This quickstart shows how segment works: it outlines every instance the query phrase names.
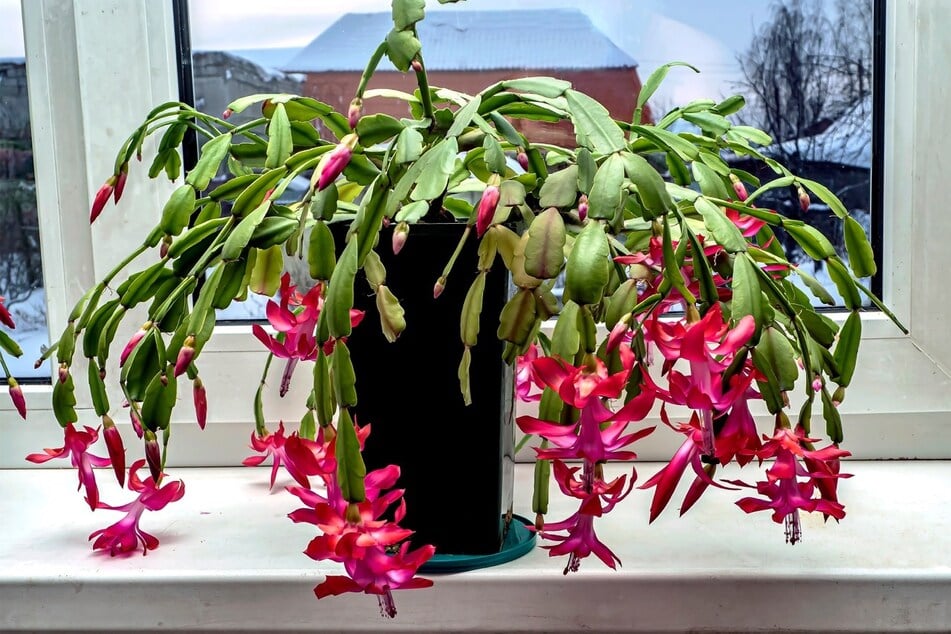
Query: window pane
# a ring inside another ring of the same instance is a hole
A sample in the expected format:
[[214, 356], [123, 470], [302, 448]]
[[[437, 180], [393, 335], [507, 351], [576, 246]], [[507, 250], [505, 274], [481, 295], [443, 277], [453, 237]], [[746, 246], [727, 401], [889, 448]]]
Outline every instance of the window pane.
[[[472, 93], [495, 81], [518, 76], [551, 75], [566, 79], [606, 105], [616, 119], [631, 121], [639, 86], [656, 67], [673, 60], [687, 61], [702, 72], [675, 67], [648, 104], [644, 117], [658, 124], [670, 109], [697, 99], [719, 100], [739, 92], [748, 96], [747, 108], [731, 117], [735, 123], [763, 127], [775, 141], [762, 151], [787, 163], [796, 174], [827, 184], [867, 230], [871, 223], [872, 72], [874, 46], [873, 0], [697, 0], [582, 3], [571, 0], [523, 0], [514, 11], [510, 0], [481, 0], [468, 3], [427, 6], [427, 19], [418, 27], [431, 85]], [[196, 104], [211, 111], [221, 110], [231, 98], [252, 92], [297, 92], [322, 100], [345, 114], [368, 57], [391, 27], [389, 0], [354, 0], [343, 5], [291, 1], [265, 9], [255, 3], [204, 0], [190, 3]], [[815, 196], [805, 212], [795, 189], [786, 187], [761, 198], [756, 203], [817, 226], [846, 257], [840, 221]], [[535, 139], [570, 146], [575, 138], [570, 128], [521, 119], [515, 125]], [[384, 59], [369, 86], [414, 91], [415, 76], [398, 72]], [[823, 266], [815, 267], [793, 241], [779, 235], [791, 258], [838, 297]], [[363, 112], [407, 116], [405, 105], [394, 99], [367, 99]], [[692, 125], [679, 118], [669, 125], [676, 132], [698, 132]], [[771, 170], [751, 173], [750, 181], [766, 182], [777, 177]], [[734, 159], [732, 168], [753, 169], [750, 163]]]
[[12, 334], [24, 351], [19, 359], [6, 358], [12, 374], [18, 378], [46, 379], [49, 375], [48, 365], [34, 370], [33, 363], [40, 353], [40, 347], [48, 343], [45, 296], [43, 284], [31, 138], [21, 16], [19, 0], [0, 0], [0, 292], [17, 326]]

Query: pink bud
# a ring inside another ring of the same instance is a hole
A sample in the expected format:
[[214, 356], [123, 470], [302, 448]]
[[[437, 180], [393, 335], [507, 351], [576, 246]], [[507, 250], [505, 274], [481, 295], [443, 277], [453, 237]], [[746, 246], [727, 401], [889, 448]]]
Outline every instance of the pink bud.
[[121, 436], [113, 421], [107, 414], [102, 417], [104, 430], [104, 438], [106, 443], [108, 454], [112, 464], [115, 475], [120, 486], [124, 486], [125, 480], [125, 450]]
[[145, 456], [154, 482], [157, 483], [160, 481], [162, 472], [161, 467], [161, 451], [155, 433], [146, 429], [145, 436]]
[[234, 112], [231, 108], [227, 108], [222, 112], [222, 117], [223, 119], [227, 119], [231, 117], [234, 113]]
[[499, 187], [494, 185], [488, 185], [484, 191], [479, 203], [477, 212], [476, 225], [477, 236], [481, 237], [492, 223], [499, 200], [500, 196]]
[[121, 167], [117, 179], [113, 195], [114, 195], [114, 201], [117, 205], [121, 197], [127, 180], [128, 172], [128, 164], [124, 163]]
[[529, 169], [529, 162], [527, 154], [523, 151], [519, 151], [516, 156], [517, 163], [522, 167], [523, 170], [528, 171]]
[[411, 66], [414, 71], [418, 73], [423, 71], [421, 70], [423, 70], [422, 64], [419, 59], [413, 59], [411, 63]]
[[628, 313], [613, 327], [608, 337], [606, 345], [609, 353], [614, 350], [622, 343], [624, 336], [629, 332], [629, 322], [630, 316]]
[[362, 114], [363, 102], [358, 96], [351, 101], [348, 111], [348, 122], [352, 130], [355, 129], [356, 125]]
[[811, 200], [809, 195], [802, 186], [797, 186], [798, 196], [801, 208], [803, 212], [807, 212], [809, 209], [811, 204]]
[[147, 322], [132, 336], [123, 349], [120, 355], [120, 368], [124, 365], [128, 357], [142, 339], [148, 332], [152, 325], [151, 321]]
[[355, 134], [350, 134], [345, 136], [337, 146], [329, 153], [324, 155], [319, 164], [317, 171], [319, 175], [317, 190], [321, 191], [334, 181], [343, 171], [349, 163], [352, 155], [352, 151], [356, 144], [357, 138]]
[[393, 233], [392, 240], [392, 250], [394, 255], [398, 254], [402, 249], [404, 247], [408, 237], [409, 229], [409, 225], [405, 222], [400, 222], [397, 226]]
[[172, 237], [168, 235], [165, 235], [162, 240], [160, 247], [160, 257], [164, 259], [167, 255], [170, 247], [172, 243]]
[[438, 299], [445, 289], [445, 285], [447, 280], [445, 276], [440, 276], [434, 286], [433, 295], [434, 299]]
[[95, 196], [91, 209], [89, 222], [93, 223], [102, 212], [107, 202], [113, 194], [117, 182], [117, 178], [114, 174], [101, 186]]
[[822, 382], [820, 376], [816, 375], [812, 382], [812, 389], [817, 392], [821, 390], [822, 388]]
[[744, 184], [738, 177], [731, 173], [730, 178], [734, 191], [737, 195], [737, 199], [742, 202], [746, 200], [748, 196], [747, 191]]
[[26, 419], [26, 404], [24, 395], [22, 389], [14, 378], [10, 377], [7, 379], [10, 397], [21, 418]]
[[193, 398], [197, 422], [201, 429], [205, 428], [207, 413], [207, 400], [206, 391], [200, 378], [196, 377], [193, 383]]
[[130, 408], [130, 420], [137, 437], [141, 439], [143, 437], [144, 431], [143, 427], [140, 420], [137, 415], [134, 409]]
[[10, 313], [3, 303], [5, 299], [0, 295], [0, 323], [1, 323], [9, 328], [13, 329], [15, 328], [15, 324]]
[[579, 218], [583, 221], [586, 219], [589, 207], [588, 203], [588, 199], [586, 195], [582, 194], [579, 199], [578, 210]]
[[186, 337], [186, 338], [182, 346], [179, 351], [176, 361], [174, 372], [174, 376], [178, 377], [185, 372], [192, 361], [195, 353], [194, 345], [195, 341], [194, 336], [190, 335]]
[[65, 384], [69, 376], [69, 368], [66, 363], [61, 363], [58, 369], [58, 379], [61, 384]]

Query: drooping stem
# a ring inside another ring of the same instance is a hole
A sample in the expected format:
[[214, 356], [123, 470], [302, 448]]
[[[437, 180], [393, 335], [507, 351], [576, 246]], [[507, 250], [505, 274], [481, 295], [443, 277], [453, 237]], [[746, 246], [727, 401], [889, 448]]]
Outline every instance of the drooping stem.
[[356, 92], [355, 97], [362, 99], [368, 83], [375, 71], [384, 54], [387, 52], [387, 45], [385, 41], [379, 45], [370, 58], [361, 76]]

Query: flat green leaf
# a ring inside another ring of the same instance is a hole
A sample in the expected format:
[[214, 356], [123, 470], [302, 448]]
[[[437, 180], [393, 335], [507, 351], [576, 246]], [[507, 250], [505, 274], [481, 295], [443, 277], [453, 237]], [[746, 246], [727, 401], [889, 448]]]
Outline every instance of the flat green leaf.
[[824, 260], [836, 255], [835, 248], [825, 235], [813, 226], [807, 224], [786, 220], [782, 226], [787, 232], [802, 248], [807, 255], [815, 260]]
[[543, 183], [539, 193], [541, 208], [553, 207], [566, 208], [574, 204], [577, 198], [578, 165], [571, 165], [555, 173], [551, 173]]
[[639, 111], [653, 95], [662, 83], [671, 68], [679, 66], [690, 68], [696, 73], [701, 72], [695, 67], [685, 62], [674, 61], [665, 64], [659, 67], [652, 72], [645, 81], [639, 93], [636, 106]]
[[555, 98], [563, 96], [567, 90], [572, 87], [570, 82], [550, 77], [526, 77], [516, 79], [506, 80], [501, 82], [502, 87], [508, 90], [514, 90], [528, 93], [532, 93], [549, 98]]
[[274, 295], [280, 287], [280, 279], [284, 269], [283, 252], [279, 244], [264, 250], [259, 250], [251, 274], [249, 287], [252, 292], [269, 297]]
[[337, 478], [342, 497], [348, 502], [357, 503], [363, 502], [366, 497], [364, 480], [366, 473], [366, 467], [360, 452], [359, 444], [348, 408], [341, 408], [337, 428], [336, 444]]
[[762, 360], [769, 364], [777, 381], [776, 386], [780, 391], [789, 391], [794, 389], [799, 375], [799, 371], [794, 347], [787, 337], [778, 329], [774, 327], [764, 329], [756, 348]]
[[861, 299], [858, 288], [845, 266], [838, 257], [832, 257], [825, 261], [829, 275], [843, 299], [845, 306], [851, 310], [856, 310], [861, 308]]
[[429, 201], [416, 201], [401, 207], [395, 218], [398, 223], [404, 221], [412, 224], [417, 222], [424, 217], [428, 210], [430, 205]]
[[402, 72], [407, 72], [412, 61], [420, 51], [421, 47], [420, 41], [415, 37], [411, 31], [394, 29], [390, 31], [386, 37], [387, 49], [387, 55], [395, 67]]
[[722, 199], [727, 199], [731, 197], [732, 193], [727, 187], [720, 176], [711, 168], [702, 162], [694, 161], [692, 167], [694, 178], [699, 185], [702, 193], [706, 196]]
[[564, 263], [564, 249], [566, 241], [566, 234], [565, 225], [560, 213], [557, 208], [550, 208], [544, 212], [536, 216], [528, 230], [528, 239], [525, 246], [525, 270], [529, 275], [541, 279], [550, 279], [558, 276]]
[[231, 133], [226, 133], [210, 140], [202, 146], [199, 159], [193, 168], [186, 177], [186, 183], [192, 185], [196, 191], [202, 191], [207, 188], [219, 169], [221, 163], [227, 155], [230, 148], [232, 137]]
[[757, 144], [761, 146], [767, 146], [771, 145], [773, 141], [771, 136], [765, 132], [755, 127], [740, 125], [735, 125], [730, 129], [749, 141]]
[[290, 155], [293, 148], [290, 125], [284, 104], [278, 102], [273, 113], [267, 129], [269, 137], [268, 141], [265, 168], [274, 168], [284, 163]]
[[862, 329], [861, 316], [858, 311], [853, 311], [849, 315], [839, 332], [838, 341], [833, 354], [838, 372], [838, 376], [833, 377], [840, 386], [847, 387], [852, 379], [857, 362], [857, 357], [861, 340]]
[[421, 133], [416, 129], [407, 127], [400, 132], [396, 142], [396, 148], [393, 157], [394, 162], [398, 164], [410, 163], [417, 160], [421, 156], [423, 147], [423, 138]]
[[862, 226], [850, 216], [844, 219], [844, 238], [851, 268], [856, 277], [869, 277], [875, 274], [877, 270], [873, 251]]
[[801, 178], [795, 179], [807, 189], [819, 197], [822, 202], [829, 206], [835, 215], [842, 219], [848, 217], [848, 212], [844, 205], [841, 201], [834, 193], [821, 183], [812, 180]]
[[394, 27], [398, 30], [404, 30], [412, 26], [425, 18], [425, 0], [392, 0], [392, 16]]
[[605, 107], [597, 101], [584, 93], [569, 89], [565, 91], [565, 95], [575, 129], [578, 144], [588, 147], [597, 153], [606, 155], [624, 149], [626, 144], [624, 134]]
[[627, 174], [637, 189], [645, 209], [649, 213], [649, 217], [655, 217], [665, 214], [674, 206], [667, 192], [666, 185], [659, 173], [642, 156], [625, 151], [622, 156]]
[[589, 216], [596, 219], [604, 219], [609, 220], [615, 217], [623, 203], [622, 191], [625, 169], [625, 162], [619, 154], [615, 153], [608, 156], [595, 173], [589, 196]]
[[699, 127], [704, 131], [714, 135], [719, 136], [727, 132], [731, 126], [730, 122], [723, 116], [710, 112], [683, 112], [683, 119]]
[[729, 253], [745, 252], [747, 248], [747, 241], [737, 227], [726, 215], [720, 207], [702, 196], [694, 200], [694, 206], [703, 218], [705, 226], [711, 233], [716, 242]]
[[498, 174], [504, 174], [506, 169], [506, 157], [501, 145], [492, 135], [486, 135], [484, 139], [483, 146], [485, 150], [484, 156], [484, 160], [489, 171]]
[[361, 117], [357, 124], [356, 130], [360, 140], [361, 145], [367, 147], [375, 145], [401, 134], [405, 129], [405, 125], [392, 116], [380, 113]]
[[449, 178], [454, 170], [458, 146], [455, 138], [446, 138], [428, 152], [433, 155], [425, 170], [420, 174], [410, 198], [415, 201], [424, 200], [431, 200], [442, 194], [446, 189]]
[[610, 250], [607, 237], [600, 223], [589, 220], [582, 232], [576, 237], [567, 261], [565, 285], [565, 296], [578, 304], [596, 304], [600, 302], [610, 277]]
[[228, 261], [237, 259], [248, 244], [256, 227], [262, 222], [270, 207], [270, 200], [263, 200], [256, 209], [243, 218], [233, 230], [225, 241], [222, 251], [222, 259]]
[[22, 350], [15, 340], [5, 332], [0, 329], [0, 349], [15, 357], [20, 357], [22, 354]]
[[809, 274], [802, 271], [800, 267], [795, 267], [794, 271], [800, 278], [813, 295], [823, 303], [829, 306], [834, 306], [836, 303], [834, 298], [816, 278]]
[[[751, 315], [756, 323], [756, 333], [759, 333], [763, 325], [763, 308], [762, 293], [756, 271], [756, 265], [746, 253], [738, 253], [734, 259], [733, 268], [733, 276], [731, 284], [732, 296], [731, 310], [732, 322], [737, 323], [743, 316]], [[759, 334], [754, 334], [754, 342]]]
[[673, 151], [682, 161], [690, 161], [697, 158], [699, 150], [694, 144], [677, 134], [661, 128], [653, 126], [641, 125], [633, 125], [632, 131], [651, 142], [659, 149], [663, 151]]
[[481, 96], [477, 95], [463, 107], [458, 110], [455, 115], [452, 124], [446, 134], [447, 137], [458, 137], [468, 127], [477, 113], [481, 102]]

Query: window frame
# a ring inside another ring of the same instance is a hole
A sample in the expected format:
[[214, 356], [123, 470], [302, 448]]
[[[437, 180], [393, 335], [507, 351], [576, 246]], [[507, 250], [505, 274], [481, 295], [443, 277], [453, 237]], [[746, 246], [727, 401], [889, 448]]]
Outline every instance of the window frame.
[[[153, 105], [179, 96], [173, 4], [138, 0], [38, 0], [23, 5], [38, 200], [51, 332], [55, 338], [74, 302], [121, 257], [131, 240], [144, 234], [158, 220], [164, 200], [174, 184], [148, 180], [140, 163], [132, 166], [121, 214], [110, 205], [94, 226], [88, 226], [88, 203], [112, 169], [114, 156], [125, 135]], [[944, 213], [940, 140], [951, 134], [951, 116], [942, 107], [951, 86], [934, 80], [931, 70], [947, 61], [938, 26], [951, 24], [951, 6], [925, 0], [892, 0], [885, 3], [883, 196], [883, 296], [910, 331], [905, 336], [879, 312], [863, 313], [863, 347], [855, 377], [842, 406], [847, 449], [860, 458], [951, 458], [951, 338], [942, 336], [945, 317], [951, 310], [951, 295], [928, 291], [941, 288], [942, 274], [951, 268], [951, 255], [943, 253], [939, 237], [951, 234], [951, 217]], [[173, 418], [174, 447], [169, 463], [182, 466], [236, 465], [248, 453], [247, 440], [253, 428], [251, 396], [259, 383], [265, 352], [246, 326], [219, 326], [202, 355], [201, 373], [209, 394], [208, 427], [202, 432], [194, 422], [187, 388]], [[6, 440], [0, 467], [24, 467], [23, 454], [61, 442], [49, 408], [49, 386], [24, 386], [31, 412], [28, 425], [14, 419], [8, 400], [0, 398], [0, 431]], [[283, 400], [267, 389], [264, 406], [269, 421], [296, 420], [309, 380], [306, 371], [298, 371], [290, 394]], [[641, 460], [669, 459], [680, 439], [659, 432], [638, 443]], [[80, 423], [98, 425], [82, 386], [78, 386]], [[117, 395], [112, 393], [112, 415], [131, 441], [133, 437]], [[127, 337], [140, 321], [133, 318], [117, 339]], [[276, 385], [279, 368], [272, 368], [270, 382]], [[760, 429], [770, 425], [763, 410]], [[77, 383], [86, 370], [76, 366]]]

